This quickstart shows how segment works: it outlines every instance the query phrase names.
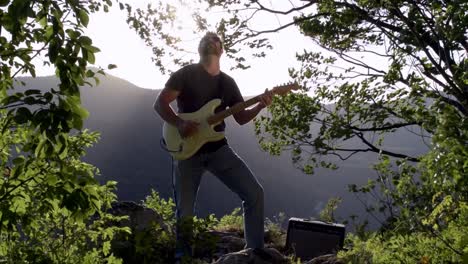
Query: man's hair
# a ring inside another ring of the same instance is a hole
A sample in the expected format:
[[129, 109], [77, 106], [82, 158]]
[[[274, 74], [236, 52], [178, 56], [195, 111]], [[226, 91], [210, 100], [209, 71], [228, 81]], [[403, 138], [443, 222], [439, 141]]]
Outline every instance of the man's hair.
[[198, 50], [200, 57], [207, 57], [205, 56], [216, 54], [216, 50], [214, 46], [213, 47], [213, 42], [218, 42], [221, 44], [221, 48], [223, 47], [223, 43], [221, 39], [216, 33], [212, 32], [207, 32], [202, 38], [199, 43]]

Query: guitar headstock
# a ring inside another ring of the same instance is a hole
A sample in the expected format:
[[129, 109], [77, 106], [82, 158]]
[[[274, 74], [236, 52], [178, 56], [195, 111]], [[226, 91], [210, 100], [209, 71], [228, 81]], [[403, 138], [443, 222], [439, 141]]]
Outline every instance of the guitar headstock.
[[298, 84], [294, 82], [290, 82], [290, 83], [279, 85], [272, 88], [271, 92], [278, 95], [284, 95], [288, 93], [292, 90], [297, 90], [300, 88]]

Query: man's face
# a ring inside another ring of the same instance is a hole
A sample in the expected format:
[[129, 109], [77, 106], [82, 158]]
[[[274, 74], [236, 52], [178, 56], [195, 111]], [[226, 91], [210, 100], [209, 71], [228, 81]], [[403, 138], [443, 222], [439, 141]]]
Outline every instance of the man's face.
[[217, 55], [220, 56], [222, 55], [223, 51], [223, 46], [221, 40], [217, 37], [212, 37], [210, 40], [210, 45], [212, 45], [213, 46], [215, 50]]

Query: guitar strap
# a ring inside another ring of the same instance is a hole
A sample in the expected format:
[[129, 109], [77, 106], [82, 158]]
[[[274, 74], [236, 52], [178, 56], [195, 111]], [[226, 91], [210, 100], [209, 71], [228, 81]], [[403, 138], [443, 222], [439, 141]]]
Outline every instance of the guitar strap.
[[218, 79], [218, 94], [219, 96], [217, 97], [221, 99], [221, 103], [223, 106], [225, 102], [224, 98], [225, 96], [224, 91], [223, 87], [224, 89], [223, 81], [224, 77], [223, 79], [223, 74], [221, 71]]

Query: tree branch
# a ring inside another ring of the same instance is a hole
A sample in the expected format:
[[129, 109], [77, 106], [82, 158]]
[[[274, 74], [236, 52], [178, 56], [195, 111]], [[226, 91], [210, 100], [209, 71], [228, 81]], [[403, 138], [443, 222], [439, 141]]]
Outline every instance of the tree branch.
[[372, 67], [365, 63], [351, 56], [344, 53], [344, 52], [333, 49], [326, 48], [329, 50], [335, 53], [342, 59], [347, 62], [351, 63], [351, 64], [355, 65], [377, 72], [377, 73], [386, 74], [386, 72], [381, 70], [375, 69], [377, 68]]
[[374, 18], [370, 16], [368, 12], [357, 6], [356, 5], [345, 2], [336, 2], [335, 0], [334, 4], [338, 6], [343, 6], [351, 9], [357, 12], [363, 19], [372, 24], [374, 24], [380, 27], [383, 27], [392, 31], [398, 32], [402, 32], [402, 28], [394, 25], [392, 24], [386, 23], [380, 20]]
[[447, 82], [452, 88], [452, 93], [457, 97], [462, 97], [461, 91], [460, 91], [458, 86], [452, 81], [453, 76], [449, 76], [439, 63], [436, 62], [431, 53], [426, 47], [429, 46], [445, 63], [452, 73], [454, 72], [453, 65], [456, 64], [453, 59], [449, 55], [444, 52], [444, 48], [442, 47], [429, 36], [424, 36], [424, 32], [417, 31], [415, 27], [414, 21], [409, 19], [400, 11], [398, 7], [394, 7], [394, 14], [402, 20], [408, 27], [410, 32], [415, 38], [418, 42], [420, 47], [434, 66], [436, 67], [439, 73]]
[[408, 126], [417, 125], [421, 126], [423, 124], [419, 122], [408, 122], [406, 123], [397, 123], [380, 127], [362, 128], [361, 128], [354, 126], [349, 126], [349, 128], [362, 132], [375, 131], [382, 131], [394, 129]]
[[23, 102], [19, 103], [10, 105], [2, 106], [1, 105], [0, 110], [1, 110], [5, 109], [19, 106], [24, 105], [26, 104]]
[[284, 25], [271, 30], [255, 31], [251, 29], [249, 29], [250, 31], [255, 32], [255, 33], [248, 35], [245, 37], [234, 42], [233, 42], [231, 46], [233, 46], [238, 43], [242, 42], [248, 39], [259, 36], [259, 35], [271, 33], [275, 33], [293, 25], [295, 25], [306, 20], [314, 18], [321, 16], [326, 15], [325, 13], [320, 13], [315, 15], [304, 17], [299, 18], [291, 22]]
[[36, 175], [34, 175], [22, 181], [17, 185], [12, 188], [13, 189], [8, 190], [5, 194], [0, 197], [0, 202], [4, 200], [5, 198], [9, 198], [8, 196], [14, 191], [18, 188], [22, 186], [29, 181], [33, 180]]
[[280, 14], [285, 15], [289, 14], [293, 12], [299, 11], [311, 6], [314, 4], [319, 3], [319, 1], [317, 0], [313, 0], [309, 1], [309, 3], [299, 7], [294, 7], [287, 11], [280, 11], [267, 8], [256, 0], [257, 1], [253, 1], [259, 6], [260, 9], [259, 10], [265, 11], [276, 14]]
[[339, 153], [336, 153], [334, 152], [328, 154], [334, 155], [338, 157], [343, 161], [346, 161], [347, 160], [356, 154], [360, 152], [361, 151], [352, 151], [352, 153], [351, 153], [345, 157], [341, 156]]
[[361, 199], [357, 193], [354, 193], [355, 196], [358, 200], [364, 207], [365, 208], [367, 213], [373, 217], [379, 224], [383, 226], [384, 224], [369, 208], [369, 206]]
[[426, 91], [427, 94], [437, 98], [439, 98], [446, 103], [451, 105], [453, 106], [463, 114], [463, 115], [468, 116], [468, 110], [464, 105], [457, 101], [442, 95], [442, 94], [439, 93], [435, 94], [437, 92], [431, 91]]
[[362, 141], [365, 144], [370, 147], [371, 151], [373, 152], [380, 153], [391, 156], [393, 157], [406, 159], [413, 162], [419, 162], [420, 160], [420, 158], [413, 157], [406, 155], [392, 152], [377, 148], [371, 143], [365, 139], [363, 134], [359, 132], [354, 134], [359, 137]]

